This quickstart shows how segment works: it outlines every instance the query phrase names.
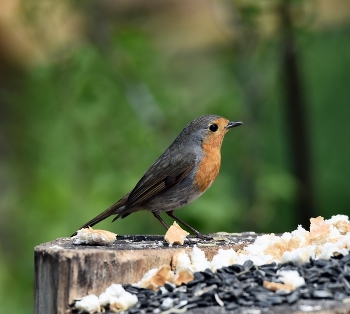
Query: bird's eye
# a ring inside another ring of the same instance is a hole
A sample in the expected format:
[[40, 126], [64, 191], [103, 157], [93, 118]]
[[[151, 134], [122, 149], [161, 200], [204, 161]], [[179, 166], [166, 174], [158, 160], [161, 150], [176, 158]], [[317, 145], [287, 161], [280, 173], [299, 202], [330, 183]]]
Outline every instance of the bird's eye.
[[218, 129], [218, 125], [216, 124], [212, 124], [209, 126], [209, 130], [213, 132], [216, 132]]

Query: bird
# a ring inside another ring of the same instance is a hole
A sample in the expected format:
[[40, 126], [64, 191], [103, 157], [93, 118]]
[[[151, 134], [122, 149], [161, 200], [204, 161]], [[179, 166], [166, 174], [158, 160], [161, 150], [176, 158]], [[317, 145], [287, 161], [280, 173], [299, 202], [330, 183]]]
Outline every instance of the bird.
[[143, 210], [150, 211], [157, 220], [167, 229], [170, 228], [161, 217], [160, 213], [164, 212], [169, 216], [192, 231], [198, 238], [207, 240], [211, 238], [205, 236], [175, 215], [174, 211], [194, 201], [210, 187], [218, 175], [221, 162], [221, 148], [224, 135], [233, 128], [242, 125], [243, 122], [232, 122], [218, 115], [203, 115], [188, 123], [174, 141], [144, 174], [132, 190], [103, 212], [83, 225], [80, 229], [91, 227], [105, 219], [116, 214], [112, 222], [120, 218], [124, 218], [135, 212]]

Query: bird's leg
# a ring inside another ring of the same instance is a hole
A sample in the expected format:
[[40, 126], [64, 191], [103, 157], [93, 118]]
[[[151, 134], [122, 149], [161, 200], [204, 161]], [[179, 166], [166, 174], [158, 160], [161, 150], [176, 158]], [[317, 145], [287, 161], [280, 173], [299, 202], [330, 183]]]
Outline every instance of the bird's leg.
[[182, 220], [174, 215], [174, 211], [168, 211], [170, 212], [166, 212], [168, 216], [172, 217], [174, 219], [178, 222], [182, 224], [192, 231], [194, 233], [195, 233], [197, 237], [203, 240], [212, 240], [212, 237], [206, 236], [205, 236], [198, 231]]
[[153, 214], [155, 218], [157, 218], [160, 222], [166, 229], [167, 231], [169, 228], [169, 227], [160, 216], [158, 213], [154, 212], [151, 213]]

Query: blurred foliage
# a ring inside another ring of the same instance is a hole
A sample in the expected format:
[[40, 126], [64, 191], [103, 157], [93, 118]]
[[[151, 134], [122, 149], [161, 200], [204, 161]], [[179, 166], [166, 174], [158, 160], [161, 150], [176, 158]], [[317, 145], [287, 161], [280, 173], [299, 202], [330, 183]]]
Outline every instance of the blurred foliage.
[[[86, 38], [50, 60], [27, 67], [18, 78], [19, 82], [10, 88], [4, 82], [0, 88], [1, 111], [0, 140], [2, 151], [0, 155], [0, 236], [0, 312], [32, 313], [33, 261], [33, 246], [61, 237], [70, 236], [79, 227], [132, 189], [144, 172], [174, 139], [186, 124], [197, 116], [210, 113], [221, 115], [231, 120], [243, 120], [245, 125], [228, 133], [223, 143], [221, 172], [215, 183], [201, 198], [178, 212], [178, 216], [204, 233], [221, 231], [236, 232], [252, 230], [256, 232], [282, 232], [294, 229], [298, 223], [293, 216], [293, 200], [296, 183], [290, 172], [288, 143], [285, 126], [285, 115], [280, 76], [279, 36], [265, 39], [255, 37], [258, 26], [252, 20], [261, 13], [260, 7], [248, 6], [242, 8], [243, 26], [245, 15], [248, 25], [236, 44], [229, 42], [206, 49], [177, 52], [165, 49], [147, 28], [141, 27], [139, 22], [112, 23], [102, 43], [87, 34]], [[301, 66], [308, 108], [317, 214], [328, 218], [334, 214], [349, 214], [350, 195], [348, 191], [350, 180], [347, 162], [350, 158], [349, 138], [350, 94], [350, 29], [340, 27], [314, 31], [306, 27], [295, 30], [301, 58]], [[140, 212], [112, 224], [110, 219], [99, 224], [98, 228], [111, 230], [119, 234], [163, 234], [165, 230], [150, 213]], [[82, 14], [89, 15], [91, 7], [77, 5]]]

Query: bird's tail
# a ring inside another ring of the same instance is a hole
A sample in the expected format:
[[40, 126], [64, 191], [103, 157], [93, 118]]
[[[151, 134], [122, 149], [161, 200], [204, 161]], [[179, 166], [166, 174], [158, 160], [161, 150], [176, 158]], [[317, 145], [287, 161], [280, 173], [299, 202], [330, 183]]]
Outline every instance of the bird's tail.
[[[89, 227], [91, 227], [109, 217], [109, 216], [119, 214], [122, 209], [123, 211], [123, 207], [126, 203], [128, 196], [128, 194], [124, 196], [124, 197], [114, 204], [97, 216], [85, 224], [80, 228], [78, 230]], [[77, 233], [76, 231], [71, 237], [76, 235]]]

